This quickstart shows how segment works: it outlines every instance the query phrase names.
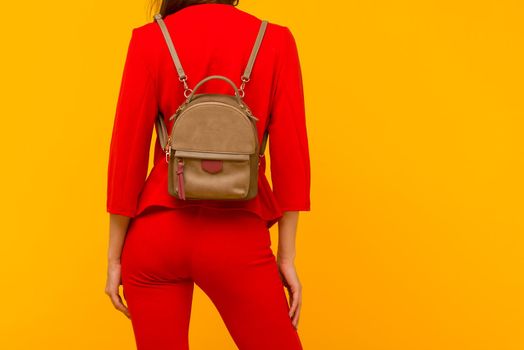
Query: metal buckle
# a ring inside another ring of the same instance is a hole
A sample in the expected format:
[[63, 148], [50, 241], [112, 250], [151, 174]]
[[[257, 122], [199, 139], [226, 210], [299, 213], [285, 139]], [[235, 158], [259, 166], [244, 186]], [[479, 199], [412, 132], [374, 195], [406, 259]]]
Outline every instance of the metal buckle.
[[241, 80], [242, 82], [239, 88], [240, 96], [242, 99], [245, 95], [244, 88], [245, 88], [245, 84], [250, 81], [250, 78], [246, 78], [243, 76], [242, 75]]
[[183, 83], [184, 87], [184, 95], [186, 98], [187, 99], [192, 92], [193, 90], [189, 88], [188, 84], [187, 83], [187, 76], [183, 76], [185, 77], [179, 77], [179, 81], [181, 81]]

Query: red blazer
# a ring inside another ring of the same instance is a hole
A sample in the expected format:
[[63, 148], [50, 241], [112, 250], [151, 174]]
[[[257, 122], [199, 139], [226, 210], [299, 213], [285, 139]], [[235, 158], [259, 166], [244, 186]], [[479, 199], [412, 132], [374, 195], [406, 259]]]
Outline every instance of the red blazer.
[[[132, 30], [121, 81], [109, 152], [107, 192], [107, 212], [133, 217], [152, 206], [176, 208], [192, 205], [202, 205], [215, 208], [248, 210], [260, 216], [270, 228], [282, 215], [284, 211], [310, 211], [310, 166], [301, 69], [295, 40], [288, 27], [269, 22], [249, 80], [246, 85], [244, 100], [258, 119], [258, 137], [261, 142], [267, 118], [271, 115], [268, 144], [272, 185], [271, 189], [265, 174], [266, 164], [265, 157], [261, 159], [257, 196], [249, 201], [182, 200], [170, 195], [167, 190], [167, 163], [157, 137], [154, 153], [154, 166], [147, 177], [151, 140], [158, 111], [162, 111], [169, 133], [173, 122], [168, 120], [183, 101], [183, 84], [179, 81], [176, 70], [157, 22], [153, 21]], [[207, 76], [216, 74], [228, 77], [240, 86], [241, 78], [261, 23], [260, 19], [231, 5], [221, 4], [199, 4], [187, 7], [164, 18], [187, 77], [190, 89]], [[202, 85], [198, 92], [233, 93], [232, 87], [220, 80], [211, 80]]]

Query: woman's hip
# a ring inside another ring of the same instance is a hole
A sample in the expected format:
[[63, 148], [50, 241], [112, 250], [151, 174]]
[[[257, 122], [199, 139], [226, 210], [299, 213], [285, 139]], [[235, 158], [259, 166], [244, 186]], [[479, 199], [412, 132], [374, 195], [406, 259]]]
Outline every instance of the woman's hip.
[[191, 279], [195, 268], [218, 264], [236, 266], [248, 265], [261, 260], [272, 261], [274, 257], [272, 251], [269, 231], [264, 220], [255, 214], [247, 211], [193, 206], [175, 209], [158, 207], [145, 211], [130, 221], [121, 256], [123, 278], [131, 278], [136, 276], [157, 281], [174, 282], [185, 279]]

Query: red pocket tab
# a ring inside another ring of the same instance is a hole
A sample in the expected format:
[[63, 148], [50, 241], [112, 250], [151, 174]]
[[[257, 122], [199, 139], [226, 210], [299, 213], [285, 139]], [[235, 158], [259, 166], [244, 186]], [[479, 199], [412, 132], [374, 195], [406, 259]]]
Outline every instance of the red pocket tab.
[[201, 162], [201, 168], [205, 171], [209, 173], [217, 173], [223, 170], [223, 160], [202, 159]]

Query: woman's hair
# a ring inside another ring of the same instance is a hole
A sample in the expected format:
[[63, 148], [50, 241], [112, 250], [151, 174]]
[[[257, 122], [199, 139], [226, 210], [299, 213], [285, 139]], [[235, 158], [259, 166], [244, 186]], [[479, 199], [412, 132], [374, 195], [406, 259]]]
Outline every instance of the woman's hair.
[[186, 7], [193, 5], [208, 3], [229, 4], [237, 7], [239, 0], [152, 0], [150, 11], [154, 10], [154, 13], [160, 13], [164, 17], [168, 15], [176, 12]]

